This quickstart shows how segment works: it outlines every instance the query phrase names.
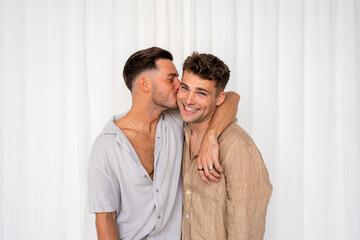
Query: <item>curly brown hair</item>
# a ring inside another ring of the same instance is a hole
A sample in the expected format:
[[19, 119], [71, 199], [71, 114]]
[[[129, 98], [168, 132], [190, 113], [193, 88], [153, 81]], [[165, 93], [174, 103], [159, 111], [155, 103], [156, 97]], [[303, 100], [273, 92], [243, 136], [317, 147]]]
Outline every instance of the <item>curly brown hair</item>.
[[141, 73], [147, 70], [156, 70], [157, 68], [156, 64], [156, 60], [161, 59], [168, 59], [173, 61], [173, 56], [169, 51], [156, 47], [152, 47], [150, 48], [144, 49], [136, 52], [129, 57], [125, 64], [123, 71], [123, 77], [126, 85], [132, 92], [132, 84], [135, 78]]
[[216, 85], [217, 93], [219, 93], [224, 90], [226, 86], [230, 76], [230, 71], [228, 67], [222, 60], [215, 56], [211, 54], [200, 54], [194, 51], [191, 56], [187, 57], [183, 65], [183, 72], [187, 71], [197, 75], [204, 79], [208, 80], [212, 80], [216, 81]]

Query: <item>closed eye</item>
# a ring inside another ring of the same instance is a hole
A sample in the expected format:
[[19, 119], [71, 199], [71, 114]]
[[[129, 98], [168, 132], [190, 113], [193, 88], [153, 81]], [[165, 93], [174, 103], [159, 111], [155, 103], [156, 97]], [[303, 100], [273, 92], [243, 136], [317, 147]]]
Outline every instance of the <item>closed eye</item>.
[[183, 90], [188, 91], [188, 88], [186, 86], [182, 85], [179, 87]]

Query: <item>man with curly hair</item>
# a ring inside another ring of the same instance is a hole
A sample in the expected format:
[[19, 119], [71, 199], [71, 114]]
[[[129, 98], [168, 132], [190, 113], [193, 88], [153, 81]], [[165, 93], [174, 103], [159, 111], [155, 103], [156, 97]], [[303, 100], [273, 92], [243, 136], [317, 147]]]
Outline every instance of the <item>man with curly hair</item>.
[[189, 123], [185, 128], [185, 140], [183, 150], [182, 177], [183, 183], [183, 207], [182, 240], [199, 239], [216, 239], [223, 240], [227, 239], [258, 240], [262, 239], [265, 231], [265, 220], [268, 204], [272, 191], [272, 186], [269, 180], [269, 176], [260, 153], [253, 140], [235, 121], [222, 132], [218, 139], [220, 154], [219, 161], [224, 171], [219, 181], [209, 185], [205, 184], [196, 172], [215, 171], [214, 166], [203, 168], [197, 167], [197, 159], [201, 140], [214, 114], [216, 108], [224, 102], [225, 98], [224, 89], [230, 77], [230, 72], [226, 64], [218, 58], [210, 54], [202, 54], [194, 53], [185, 60], [183, 67], [183, 75], [177, 97], [177, 101], [183, 121]]

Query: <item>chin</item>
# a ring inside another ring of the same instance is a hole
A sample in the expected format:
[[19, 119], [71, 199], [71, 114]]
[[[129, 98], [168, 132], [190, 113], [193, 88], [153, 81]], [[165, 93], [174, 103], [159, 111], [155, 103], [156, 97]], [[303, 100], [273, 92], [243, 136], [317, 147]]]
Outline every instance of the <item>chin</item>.
[[178, 105], [176, 104], [172, 104], [174, 105], [167, 105], [166, 108], [168, 110], [174, 110], [178, 109]]
[[172, 104], [172, 109], [178, 109], [179, 108], [176, 101], [175, 101], [173, 105]]
[[196, 119], [197, 118], [187, 116], [186, 114], [180, 111], [181, 117], [184, 122], [191, 123], [195, 121]]
[[175, 103], [174, 108], [175, 109], [179, 109], [178, 105]]

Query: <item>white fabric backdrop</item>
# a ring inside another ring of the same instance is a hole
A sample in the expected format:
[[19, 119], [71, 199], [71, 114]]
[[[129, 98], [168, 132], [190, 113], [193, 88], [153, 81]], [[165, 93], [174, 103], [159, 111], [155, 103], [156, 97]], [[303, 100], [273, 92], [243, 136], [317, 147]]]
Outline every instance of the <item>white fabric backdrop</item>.
[[227, 89], [237, 91], [241, 96], [238, 115], [239, 122], [252, 136], [263, 154], [274, 188], [268, 211], [265, 240], [331, 239], [360, 240], [360, 9], [360, 0], [182, 0], [171, 1], [161, 0], [106, 0], [0, 0], [0, 239], [96, 239], [93, 215], [87, 214], [86, 177], [87, 160], [92, 142], [112, 115], [127, 110], [131, 104], [130, 94], [122, 80], [122, 66], [129, 55], [139, 49], [156, 45], [170, 50], [174, 54], [176, 67], [181, 71], [181, 62], [193, 51], [213, 53], [223, 59], [231, 69], [231, 79]]

